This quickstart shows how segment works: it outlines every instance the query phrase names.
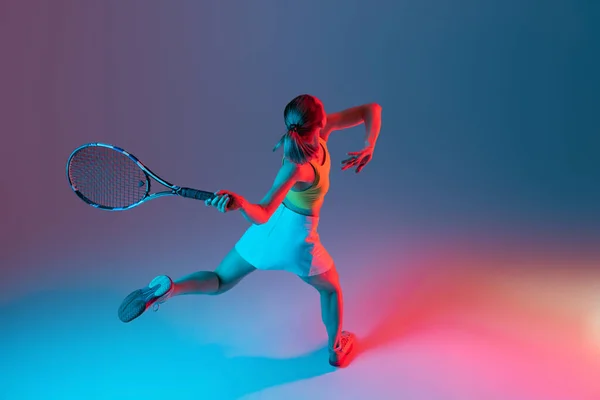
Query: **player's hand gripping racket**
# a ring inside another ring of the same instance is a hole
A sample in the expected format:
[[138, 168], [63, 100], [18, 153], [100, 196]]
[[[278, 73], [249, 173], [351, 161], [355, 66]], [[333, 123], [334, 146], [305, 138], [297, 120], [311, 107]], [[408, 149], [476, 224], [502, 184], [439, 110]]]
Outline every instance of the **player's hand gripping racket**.
[[[69, 183], [73, 191], [84, 201], [94, 207], [106, 210], [118, 211], [130, 209], [155, 198], [166, 196], [180, 196], [200, 200], [212, 199], [215, 195], [210, 192], [176, 186], [164, 180], [151, 171], [139, 161], [136, 157], [122, 149], [108, 144], [98, 143], [89, 143], [74, 150], [68, 159], [66, 171]], [[165, 186], [168, 190], [151, 194], [151, 179]]]

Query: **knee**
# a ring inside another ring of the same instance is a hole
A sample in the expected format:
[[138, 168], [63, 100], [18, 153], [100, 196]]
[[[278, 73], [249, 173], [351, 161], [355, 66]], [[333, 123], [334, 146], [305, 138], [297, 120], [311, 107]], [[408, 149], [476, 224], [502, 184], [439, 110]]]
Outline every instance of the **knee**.
[[214, 276], [213, 278], [216, 284], [216, 290], [213, 291], [207, 294], [212, 295], [218, 295], [223, 293], [227, 291], [228, 289], [223, 283], [223, 279], [220, 277], [218, 273], [214, 272], [213, 271]]
[[338, 283], [331, 282], [324, 285], [322, 285], [318, 288], [317, 289], [321, 295], [331, 296], [332, 295], [336, 295], [341, 292], [341, 289]]
[[215, 273], [217, 281], [218, 281], [218, 289], [214, 292], [210, 294], [213, 295], [219, 295], [224, 293], [228, 291], [234, 287], [237, 283], [237, 281], [232, 281], [225, 278], [217, 273]]
[[339, 280], [335, 268], [325, 273], [312, 277], [302, 278], [313, 287], [322, 295], [328, 295], [337, 294], [341, 292]]

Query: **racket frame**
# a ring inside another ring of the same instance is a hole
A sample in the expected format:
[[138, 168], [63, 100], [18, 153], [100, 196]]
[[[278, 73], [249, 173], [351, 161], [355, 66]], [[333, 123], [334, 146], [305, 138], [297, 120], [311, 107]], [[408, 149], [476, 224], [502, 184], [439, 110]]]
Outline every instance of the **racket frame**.
[[[213, 193], [201, 191], [194, 189], [183, 188], [173, 184], [161, 178], [147, 167], [134, 155], [119, 147], [109, 144], [97, 142], [93, 142], [82, 145], [75, 149], [69, 157], [66, 166], [66, 174], [70, 187], [81, 200], [93, 207], [109, 211], [121, 211], [131, 209], [156, 198], [167, 196], [179, 196], [193, 198], [193, 196], [184, 196], [182, 190], [190, 190], [204, 194], [208, 197], [214, 197]], [[125, 207], [110, 207], [98, 204], [93, 202], [84, 196], [79, 190], [75, 188], [69, 173], [69, 168], [72, 158], [81, 150], [89, 147], [105, 147], [121, 153], [134, 162], [144, 173], [146, 177], [146, 192], [144, 197], [135, 203]], [[155, 180], [170, 190], [149, 194], [151, 187], [151, 178]]]

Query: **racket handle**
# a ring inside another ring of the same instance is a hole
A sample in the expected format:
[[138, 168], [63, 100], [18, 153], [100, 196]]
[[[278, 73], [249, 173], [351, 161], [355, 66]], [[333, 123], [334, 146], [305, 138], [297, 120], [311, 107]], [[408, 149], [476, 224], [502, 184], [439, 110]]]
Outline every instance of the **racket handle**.
[[215, 197], [214, 193], [194, 189], [190, 188], [179, 188], [176, 193], [181, 196], [183, 197], [195, 199], [204, 201], [208, 199], [211, 199]]

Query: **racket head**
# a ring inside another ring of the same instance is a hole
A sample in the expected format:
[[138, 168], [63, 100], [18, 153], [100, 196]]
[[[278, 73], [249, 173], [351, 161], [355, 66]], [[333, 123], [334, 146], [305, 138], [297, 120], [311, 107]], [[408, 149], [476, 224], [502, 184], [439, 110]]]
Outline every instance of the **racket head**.
[[147, 198], [150, 191], [150, 178], [137, 158], [120, 148], [109, 144], [99, 143], [89, 143], [79, 147], [72, 152], [67, 162], [66, 173], [71, 188], [79, 198], [91, 206], [101, 209], [115, 211], [130, 209], [140, 204]]

